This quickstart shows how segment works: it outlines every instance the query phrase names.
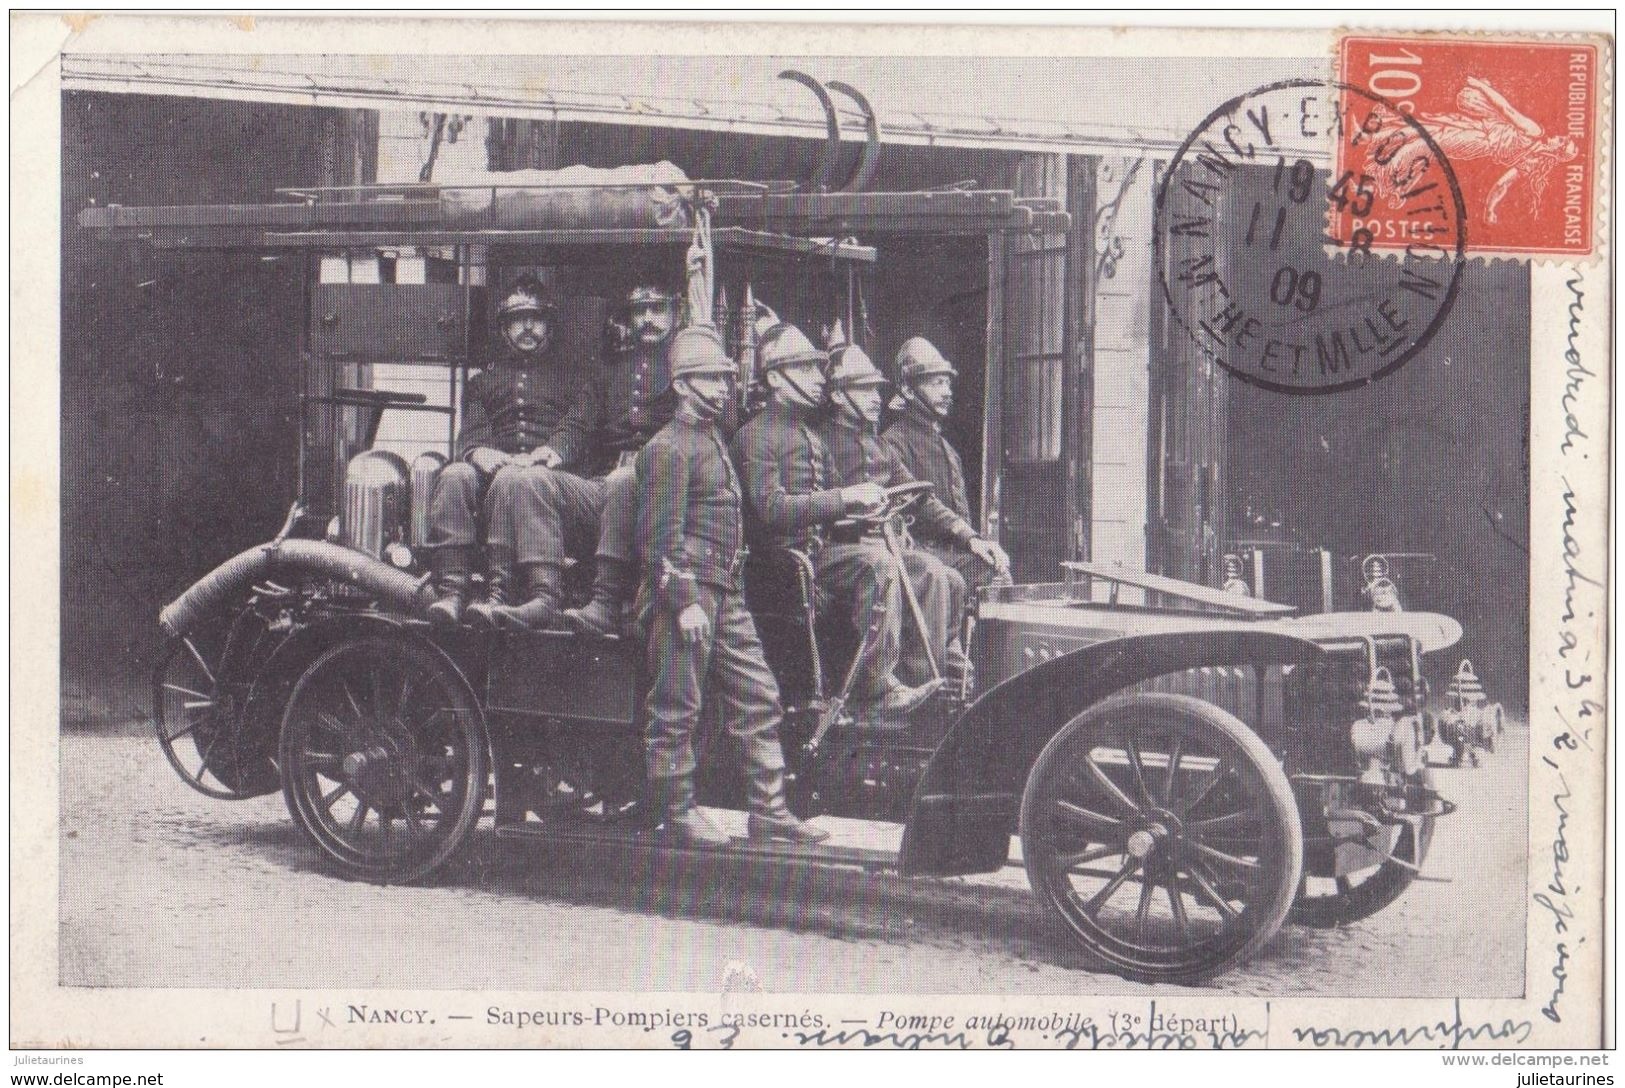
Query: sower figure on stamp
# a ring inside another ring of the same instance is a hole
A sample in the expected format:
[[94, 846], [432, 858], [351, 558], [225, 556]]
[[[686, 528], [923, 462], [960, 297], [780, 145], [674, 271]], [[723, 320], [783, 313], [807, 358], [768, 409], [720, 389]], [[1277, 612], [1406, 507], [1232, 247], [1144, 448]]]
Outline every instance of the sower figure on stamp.
[[[886, 381], [862, 349], [852, 345], [835, 348], [829, 379], [829, 397], [834, 413], [820, 430], [835, 465], [839, 482], [848, 485], [866, 481], [888, 488], [917, 480], [877, 430]], [[919, 606], [919, 622], [906, 624], [900, 671], [906, 682], [922, 682], [934, 678], [934, 664], [963, 675], [963, 653], [951, 661], [948, 652], [949, 639], [957, 633], [964, 613], [966, 580], [935, 554], [906, 541], [901, 558]], [[970, 523], [934, 495], [928, 495], [917, 508], [914, 532], [950, 554], [956, 553], [992, 563], [996, 547], [979, 537]]]
[[489, 603], [501, 606], [513, 582], [516, 537], [521, 533], [512, 518], [512, 487], [518, 470], [530, 465], [560, 466], [583, 456], [594, 413], [593, 396], [576, 367], [552, 355], [557, 304], [533, 277], [523, 276], [505, 297], [495, 313], [502, 344], [496, 360], [469, 380], [463, 396], [463, 420], [456, 446], [458, 459], [440, 472], [429, 501], [427, 542], [437, 599], [428, 610], [433, 623], [456, 625], [466, 605], [483, 507], [487, 546], [487, 583]]
[[716, 423], [732, 396], [735, 369], [714, 330], [696, 326], [679, 332], [672, 348], [672, 384], [678, 401], [675, 416], [640, 452], [636, 461], [638, 505], [637, 532], [644, 575], [637, 602], [649, 629], [646, 752], [649, 787], [667, 831], [693, 845], [725, 845], [731, 839], [694, 805], [695, 731], [705, 699], [718, 699], [717, 719], [739, 743], [748, 786], [750, 838], [816, 843], [828, 834], [797, 819], [786, 806], [783, 753], [779, 733], [782, 714], [776, 682], [765, 661], [754, 621], [746, 606], [741, 581], [745, 555], [742, 502], [737, 473]]
[[875, 704], [892, 713], [906, 713], [920, 706], [941, 685], [932, 682], [911, 688], [895, 675], [900, 653], [901, 566], [879, 541], [831, 542], [826, 527], [850, 513], [876, 511], [885, 505], [885, 490], [877, 483], [862, 480], [842, 487], [834, 462], [817, 428], [823, 401], [826, 357], [796, 327], [780, 323], [763, 333], [758, 355], [770, 398], [766, 408], [740, 429], [733, 442], [734, 455], [743, 470], [757, 530], [769, 547], [795, 548], [811, 555], [819, 591], [851, 610], [858, 632], [867, 632], [875, 615], [881, 616], [877, 636], [860, 642], [860, 663], [851, 694], [855, 702]]
[[[671, 418], [667, 355], [677, 321], [677, 294], [668, 287], [651, 282], [632, 287], [627, 296], [629, 343], [614, 353], [595, 383], [596, 421], [593, 452], [584, 470], [578, 473], [535, 467], [516, 478], [513, 497], [516, 522], [525, 524], [529, 535], [519, 542], [519, 561], [527, 574], [528, 601], [499, 611], [493, 617], [496, 623], [541, 628], [564, 625], [603, 635], [619, 633], [621, 603], [632, 596], [632, 537], [636, 511], [635, 481], [630, 464], [641, 446]], [[593, 603], [583, 610], [560, 612], [559, 587], [567, 557], [590, 555], [597, 550]]]
[[[942, 431], [952, 407], [956, 370], [932, 343], [923, 337], [913, 337], [903, 344], [896, 357], [902, 413], [884, 432], [883, 437], [913, 478], [933, 483], [935, 498], [966, 523], [972, 524], [962, 460]], [[969, 548], [950, 547], [923, 533], [919, 545], [960, 574], [971, 594], [988, 585], [1010, 584], [1010, 558], [996, 542], [984, 539]], [[949, 671], [963, 670], [966, 661], [963, 648], [956, 639], [949, 642]]]

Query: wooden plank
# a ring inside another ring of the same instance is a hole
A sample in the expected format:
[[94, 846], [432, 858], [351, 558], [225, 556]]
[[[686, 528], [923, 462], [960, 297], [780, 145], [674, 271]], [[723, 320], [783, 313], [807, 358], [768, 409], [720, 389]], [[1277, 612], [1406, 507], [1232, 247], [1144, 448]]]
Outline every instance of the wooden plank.
[[1006, 229], [1030, 229], [1035, 209], [1018, 205], [1014, 194], [1007, 190], [956, 190], [929, 192], [829, 194], [825, 193], [719, 195], [714, 222], [791, 229], [798, 233], [819, 230], [835, 230], [894, 234], [905, 233], [964, 234]]
[[825, 256], [872, 263], [878, 258], [876, 248], [850, 242], [815, 239], [749, 229], [733, 226], [714, 229], [712, 233], [714, 244], [719, 247], [749, 252]]
[[1005, 341], [1005, 287], [1008, 271], [1009, 242], [1001, 232], [991, 232], [988, 237], [988, 297], [985, 342], [987, 360], [984, 378], [984, 395], [980, 508], [982, 534], [1007, 545], [1003, 532], [1001, 491], [1004, 439], [1002, 421], [1004, 387]]
[[473, 244], [496, 245], [614, 245], [688, 244], [693, 235], [689, 229], [625, 228], [597, 230], [429, 230], [264, 232], [265, 244], [275, 246], [350, 247], [374, 247]]
[[86, 229], [231, 227], [240, 228], [311, 228], [342, 225], [404, 228], [435, 224], [441, 221], [440, 203], [434, 201], [371, 201], [354, 203], [139, 206], [114, 205], [84, 209], [77, 217], [78, 225]]
[[1297, 611], [1293, 607], [1243, 596], [1213, 588], [1132, 569], [1116, 564], [1079, 561], [1068, 561], [1061, 565], [1067, 569], [1091, 576], [1253, 616], [1281, 616]]

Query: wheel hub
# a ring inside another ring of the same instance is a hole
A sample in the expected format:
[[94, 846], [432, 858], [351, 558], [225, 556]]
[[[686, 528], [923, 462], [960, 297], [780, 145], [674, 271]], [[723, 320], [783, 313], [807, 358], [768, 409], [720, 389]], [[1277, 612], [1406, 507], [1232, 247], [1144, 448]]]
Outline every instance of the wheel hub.
[[1136, 859], [1143, 860], [1152, 854], [1167, 839], [1167, 829], [1159, 824], [1154, 824], [1136, 831], [1129, 836], [1126, 846], [1128, 854]]
[[408, 745], [404, 745], [399, 738], [385, 735], [368, 748], [355, 751], [345, 756], [341, 764], [344, 775], [369, 802], [385, 804], [402, 802], [410, 796], [412, 789], [411, 775], [407, 772], [413, 763]]
[[1177, 862], [1183, 838], [1183, 827], [1176, 814], [1159, 807], [1149, 807], [1142, 812], [1138, 825], [1129, 835], [1125, 843], [1125, 852], [1132, 858], [1140, 862], [1148, 872], [1160, 873]]

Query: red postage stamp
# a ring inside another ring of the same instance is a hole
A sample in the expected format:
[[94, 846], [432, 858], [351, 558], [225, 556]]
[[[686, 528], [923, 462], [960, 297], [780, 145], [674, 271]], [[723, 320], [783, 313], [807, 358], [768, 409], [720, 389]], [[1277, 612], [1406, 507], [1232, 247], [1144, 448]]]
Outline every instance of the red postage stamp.
[[1430, 241], [1417, 236], [1413, 210], [1431, 200], [1450, 200], [1455, 194], [1419, 192], [1416, 180], [1431, 177], [1431, 159], [1442, 156], [1459, 189], [1469, 252], [1585, 256], [1593, 252], [1599, 50], [1593, 43], [1482, 40], [1444, 37], [1348, 36], [1339, 43], [1338, 78], [1344, 85], [1350, 127], [1338, 142], [1338, 176], [1350, 178], [1349, 199], [1332, 205], [1332, 234], [1342, 242], [1379, 248], [1405, 248]]

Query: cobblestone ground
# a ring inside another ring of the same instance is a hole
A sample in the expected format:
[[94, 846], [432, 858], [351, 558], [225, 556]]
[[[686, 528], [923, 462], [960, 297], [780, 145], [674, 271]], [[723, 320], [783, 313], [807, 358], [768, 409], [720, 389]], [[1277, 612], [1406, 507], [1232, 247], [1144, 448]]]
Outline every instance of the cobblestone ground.
[[[807, 866], [753, 864], [731, 859], [676, 872], [656, 854], [577, 849], [500, 839], [482, 827], [466, 852], [429, 886], [381, 887], [341, 880], [323, 870], [276, 795], [231, 804], [195, 795], [174, 776], [149, 735], [105, 730], [62, 737], [60, 977], [68, 985], [135, 987], [368, 987], [514, 990], [719, 991], [728, 965], [746, 965], [767, 991], [1112, 994], [1167, 992], [1086, 971], [1059, 928], [1037, 910], [1019, 868], [984, 877], [922, 881]], [[1398, 903], [1372, 918], [1338, 931], [1287, 926], [1254, 960], [1207, 985], [1207, 990], [1255, 995], [1511, 996], [1523, 992], [1527, 743], [1521, 727], [1511, 727], [1501, 751], [1478, 770], [1438, 770], [1441, 789], [1462, 807], [1439, 827], [1427, 872], [1453, 883], [1416, 883]], [[895, 845], [897, 828], [826, 820], [851, 845]]]

